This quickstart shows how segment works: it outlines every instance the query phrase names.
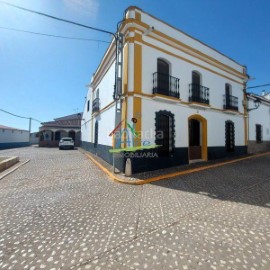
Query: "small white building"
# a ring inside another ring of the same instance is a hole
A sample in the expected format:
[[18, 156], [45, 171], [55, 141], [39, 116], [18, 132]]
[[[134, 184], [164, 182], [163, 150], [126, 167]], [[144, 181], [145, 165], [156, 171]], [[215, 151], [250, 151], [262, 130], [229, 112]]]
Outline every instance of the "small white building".
[[[269, 93], [267, 94], [259, 95], [250, 93], [247, 94], [248, 102], [248, 111], [249, 109], [248, 118], [248, 153], [255, 153], [265, 151], [270, 151], [270, 97]], [[255, 105], [255, 101], [259, 102], [258, 107]]]
[[29, 131], [25, 130], [18, 129], [1, 125], [0, 126], [0, 150], [5, 149], [21, 147], [29, 146], [30, 145], [29, 140]]
[[33, 145], [39, 144], [39, 137], [40, 133], [38, 132], [32, 132], [34, 133], [30, 133], [30, 144]]
[[91, 81], [84, 109], [81, 126], [82, 138], [82, 147], [89, 151], [100, 156], [108, 162], [112, 164], [112, 155], [109, 151], [113, 148], [122, 149], [122, 154], [117, 154], [116, 166], [124, 171], [126, 159], [131, 158], [133, 172], [139, 172], [212, 159], [245, 154], [247, 150], [247, 132], [246, 111], [243, 106], [245, 98], [243, 89], [248, 77], [244, 66], [198, 40], [158, 19], [136, 7], [127, 8], [120, 30], [124, 37], [122, 59], [123, 74], [120, 115], [116, 112], [114, 95], [115, 73], [115, 42], [111, 43], [104, 56]]

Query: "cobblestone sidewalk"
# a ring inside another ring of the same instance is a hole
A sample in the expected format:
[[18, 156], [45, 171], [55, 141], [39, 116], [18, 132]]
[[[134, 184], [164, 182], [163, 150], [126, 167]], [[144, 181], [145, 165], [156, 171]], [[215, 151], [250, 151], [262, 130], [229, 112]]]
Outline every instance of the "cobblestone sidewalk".
[[0, 181], [0, 269], [77, 269], [217, 269], [270, 269], [270, 155], [255, 159], [251, 159], [213, 169], [141, 186], [133, 186], [114, 183], [79, 151], [75, 150], [60, 151], [53, 149], [30, 147], [4, 151], [0, 151], [0, 156], [18, 155], [23, 159], [31, 159], [31, 161]]

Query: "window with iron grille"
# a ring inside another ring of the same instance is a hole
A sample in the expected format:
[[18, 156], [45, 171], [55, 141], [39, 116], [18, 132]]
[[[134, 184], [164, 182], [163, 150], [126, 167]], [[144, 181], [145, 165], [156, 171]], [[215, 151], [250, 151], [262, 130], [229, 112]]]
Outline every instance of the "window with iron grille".
[[258, 124], [256, 124], [256, 142], [258, 143], [262, 143], [262, 125]]
[[96, 121], [95, 124], [95, 133], [94, 144], [95, 149], [96, 148], [98, 144], [98, 121]]
[[234, 124], [231, 120], [225, 122], [225, 143], [226, 151], [229, 152], [233, 152], [235, 148], [235, 129]]
[[158, 148], [160, 156], [161, 155], [166, 156], [173, 152], [174, 146], [174, 129], [175, 131], [174, 122], [174, 116], [171, 112], [165, 111], [156, 112], [155, 126], [156, 128], [156, 136], [155, 143], [161, 146]]

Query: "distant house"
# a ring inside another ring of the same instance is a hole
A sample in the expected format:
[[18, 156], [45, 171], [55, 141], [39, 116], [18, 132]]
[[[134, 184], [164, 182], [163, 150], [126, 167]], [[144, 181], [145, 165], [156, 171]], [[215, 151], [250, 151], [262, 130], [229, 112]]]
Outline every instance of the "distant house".
[[0, 125], [0, 150], [5, 149], [21, 147], [28, 146], [30, 145], [29, 140], [29, 131], [25, 130], [17, 129], [12, 127], [8, 127], [3, 125]]
[[59, 142], [61, 138], [66, 137], [72, 137], [75, 143], [75, 146], [80, 146], [81, 138], [81, 113], [77, 113], [75, 114], [74, 114], [54, 119], [54, 121], [47, 122], [41, 123], [42, 125], [39, 129], [40, 132], [39, 137], [39, 146], [42, 147], [57, 147]]
[[270, 92], [267, 92], [263, 91], [262, 93], [262, 97], [264, 97], [266, 99], [270, 100]]
[[254, 101], [259, 100], [261, 105], [256, 109], [249, 111], [248, 120], [249, 139], [248, 140], [248, 152], [253, 153], [265, 151], [270, 151], [270, 93], [266, 94], [259, 95], [251, 93], [247, 93], [248, 103], [248, 108], [250, 109], [254, 108]]

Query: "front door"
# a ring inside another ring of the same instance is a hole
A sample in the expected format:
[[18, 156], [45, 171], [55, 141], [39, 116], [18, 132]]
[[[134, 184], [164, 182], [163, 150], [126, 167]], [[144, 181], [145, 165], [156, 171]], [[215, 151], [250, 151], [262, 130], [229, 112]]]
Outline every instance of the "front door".
[[189, 159], [192, 160], [196, 159], [200, 159], [202, 158], [201, 149], [201, 122], [195, 119], [191, 119], [190, 121], [189, 119]]

